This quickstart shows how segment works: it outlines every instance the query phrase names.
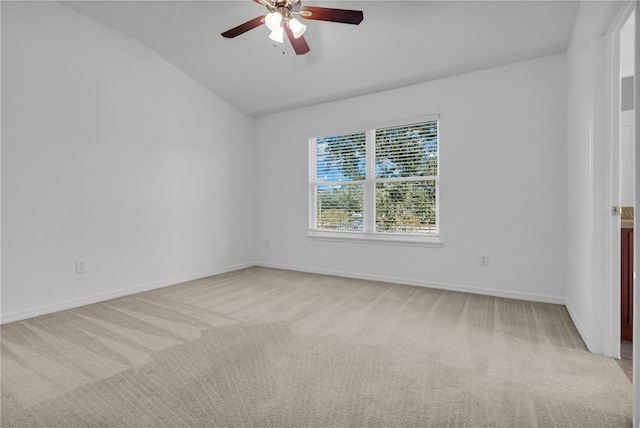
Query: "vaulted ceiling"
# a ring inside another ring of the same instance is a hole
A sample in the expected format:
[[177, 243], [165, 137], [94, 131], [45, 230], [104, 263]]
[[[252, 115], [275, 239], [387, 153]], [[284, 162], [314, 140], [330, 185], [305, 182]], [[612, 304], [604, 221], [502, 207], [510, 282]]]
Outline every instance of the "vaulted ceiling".
[[303, 1], [304, 5], [363, 10], [365, 20], [358, 26], [300, 19], [307, 25], [305, 37], [311, 49], [306, 55], [296, 56], [288, 42], [275, 46], [266, 27], [261, 26], [233, 39], [224, 39], [220, 33], [267, 12], [265, 7], [250, 0], [228, 1], [70, 1], [63, 4], [137, 39], [239, 110], [249, 115], [257, 116], [355, 96], [546, 55], [565, 52], [570, 41], [579, 6], [578, 1], [331, 1]]

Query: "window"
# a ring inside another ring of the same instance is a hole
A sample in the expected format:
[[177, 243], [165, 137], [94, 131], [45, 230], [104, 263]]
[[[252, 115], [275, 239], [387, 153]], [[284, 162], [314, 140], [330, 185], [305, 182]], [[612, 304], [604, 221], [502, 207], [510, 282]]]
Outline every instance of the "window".
[[438, 118], [433, 116], [422, 121], [394, 126], [328, 136], [310, 138], [310, 236], [401, 241], [426, 241], [438, 235]]

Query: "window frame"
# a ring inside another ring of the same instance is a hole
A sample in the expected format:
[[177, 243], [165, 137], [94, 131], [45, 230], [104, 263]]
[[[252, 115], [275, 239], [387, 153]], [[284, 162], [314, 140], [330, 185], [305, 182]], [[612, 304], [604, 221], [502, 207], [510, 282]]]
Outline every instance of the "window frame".
[[[440, 171], [441, 165], [440, 150], [441, 123], [439, 114], [432, 114], [422, 116], [407, 118], [381, 124], [366, 126], [355, 129], [326, 132], [316, 132], [311, 134], [308, 142], [309, 158], [309, 180], [308, 184], [309, 206], [309, 215], [307, 239], [311, 240], [337, 242], [350, 242], [395, 245], [439, 247], [443, 245], [441, 232], [440, 209]], [[317, 139], [329, 136], [340, 136], [363, 132], [366, 136], [366, 178], [362, 180], [341, 181], [340, 184], [361, 184], [363, 188], [363, 208], [364, 230], [358, 231], [317, 229], [316, 225], [317, 217], [317, 193], [316, 189], [318, 185], [335, 185], [339, 182], [326, 182], [317, 180]], [[437, 153], [438, 171], [436, 176], [421, 176], [394, 178], [375, 178], [375, 130], [434, 121], [438, 122], [438, 136]], [[375, 204], [377, 183], [392, 182], [415, 182], [417, 181], [435, 181], [435, 212], [436, 218], [435, 233], [423, 234], [395, 233], [375, 232], [376, 215]]]

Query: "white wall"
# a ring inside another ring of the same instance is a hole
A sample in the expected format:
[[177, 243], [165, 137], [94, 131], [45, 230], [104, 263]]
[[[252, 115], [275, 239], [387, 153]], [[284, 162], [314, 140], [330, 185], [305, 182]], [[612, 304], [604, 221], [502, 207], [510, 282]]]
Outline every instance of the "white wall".
[[635, 153], [636, 149], [635, 144], [635, 110], [628, 110], [620, 113], [620, 143], [621, 195], [621, 206], [631, 207], [635, 207]]
[[[620, 132], [621, 158], [621, 206], [635, 206], [635, 146], [634, 142], [635, 128], [635, 109], [622, 111], [620, 115], [621, 128]], [[634, 69], [634, 50], [635, 20], [634, 16], [630, 16], [626, 25], [620, 30], [620, 71], [621, 77], [630, 77], [633, 81]], [[624, 94], [632, 99], [633, 101], [633, 94]]]
[[[577, 33], [577, 28], [567, 54], [567, 68], [568, 80], [567, 93], [568, 99], [567, 130], [568, 160], [567, 165], [568, 195], [567, 204], [568, 208], [567, 231], [568, 244], [567, 261], [567, 305], [574, 321], [586, 343], [590, 345], [592, 332], [591, 313], [593, 306], [593, 282], [591, 278], [591, 199], [592, 195], [591, 168], [591, 128], [592, 70], [593, 66], [591, 41], [590, 34], [583, 35]], [[578, 27], [585, 18], [585, 8], [581, 6], [578, 15]]]
[[[223, 271], [252, 262], [253, 234], [252, 119], [241, 114], [135, 40], [56, 3], [2, 2], [2, 321], [7, 321]], [[89, 271], [83, 274], [75, 274], [75, 259], [85, 259]]]
[[[263, 117], [257, 119], [256, 177], [258, 211], [257, 254], [259, 264], [310, 271], [327, 272], [537, 300], [564, 302], [566, 275], [567, 178], [566, 173], [566, 78], [565, 55], [555, 55], [389, 91]], [[434, 248], [310, 241], [305, 238], [308, 227], [308, 164], [307, 141], [310, 132], [335, 130], [439, 112], [441, 131], [441, 231], [445, 246]], [[483, 268], [479, 263], [479, 253], [489, 253], [491, 265]]]
[[635, 62], [634, 55], [635, 45], [634, 41], [635, 33], [635, 16], [632, 14], [628, 19], [626, 23], [620, 32], [620, 64], [621, 68], [620, 72], [622, 77], [630, 76], [634, 76], [634, 68]]

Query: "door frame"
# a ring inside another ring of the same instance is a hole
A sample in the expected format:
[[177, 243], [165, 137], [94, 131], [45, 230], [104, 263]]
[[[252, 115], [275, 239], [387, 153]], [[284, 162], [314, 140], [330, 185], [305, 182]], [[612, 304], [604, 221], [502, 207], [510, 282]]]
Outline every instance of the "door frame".
[[[605, 221], [602, 258], [598, 259], [598, 253], [594, 250], [594, 281], [599, 277], [595, 274], [599, 264], [603, 274], [602, 297], [608, 297], [608, 309], [605, 304], [601, 319], [596, 312], [595, 320], [608, 324], [603, 332], [603, 350], [604, 355], [620, 358], [620, 333], [621, 315], [620, 265], [621, 261], [620, 240], [621, 217], [611, 215], [611, 207], [619, 204], [621, 199], [620, 142], [620, 124], [621, 120], [620, 101], [620, 32], [635, 9], [635, 72], [636, 80], [635, 89], [636, 119], [638, 115], [638, 102], [640, 91], [638, 80], [640, 65], [640, 30], [640, 8], [636, 8], [638, 1], [621, 3], [610, 24], [604, 38], [604, 92], [603, 157], [603, 196], [604, 208], [608, 211], [604, 216], [610, 220]], [[640, 350], [640, 328], [634, 328], [633, 337], [633, 374], [632, 387], [633, 427], [640, 428], [640, 388], [639, 381], [640, 358], [637, 358]], [[640, 139], [640, 128], [636, 122], [635, 142], [636, 146], [636, 165], [640, 165], [640, 151], [637, 146]], [[640, 202], [640, 174], [636, 174], [636, 191], [635, 206]], [[638, 236], [634, 233], [634, 272], [639, 256], [637, 250]], [[638, 316], [637, 312], [638, 293], [633, 293], [634, 325]], [[594, 109], [597, 108], [597, 96], [594, 100]], [[595, 249], [598, 242], [594, 239], [592, 243]], [[599, 295], [596, 285], [595, 299]], [[597, 199], [597, 191], [591, 196]], [[595, 149], [592, 154], [597, 155]]]
[[605, 222], [601, 260], [603, 282], [608, 292], [603, 295], [609, 304], [608, 316], [605, 320], [608, 329], [604, 332], [604, 354], [616, 358], [620, 358], [621, 316], [620, 264], [621, 264], [620, 238], [621, 216], [612, 214], [611, 207], [620, 205], [621, 197], [620, 134], [620, 33], [636, 6], [633, 2], [621, 4], [610, 25], [604, 39], [605, 56], [604, 79], [605, 83], [604, 92], [604, 130], [603, 171], [604, 184], [603, 189], [605, 216]]
[[[634, 108], [636, 123], [634, 124], [635, 130], [636, 168], [636, 194], [635, 201], [636, 206], [640, 200], [640, 174], [637, 173], [638, 169], [637, 165], [640, 165], [640, 150], [637, 149], [640, 144], [640, 127], [638, 121], [638, 101], [640, 98], [640, 85], [638, 84], [640, 73], [640, 11], [639, 2], [635, 1], [635, 35], [634, 39], [635, 47], [634, 57], [635, 61], [635, 67], [634, 71], [635, 81]], [[633, 425], [636, 427], [640, 426], [640, 419], [638, 414], [640, 411], [640, 385], [639, 383], [640, 377], [640, 350], [640, 329], [635, 328], [633, 334], [633, 356], [639, 356], [633, 358], [633, 395]], [[634, 234], [634, 273], [640, 258], [638, 254], [638, 234]], [[640, 297], [634, 292], [634, 300], [633, 304], [634, 312], [634, 325], [639, 316], [636, 309], [639, 308]], [[635, 292], [635, 272], [634, 274], [634, 290]]]

